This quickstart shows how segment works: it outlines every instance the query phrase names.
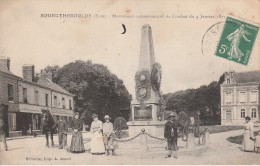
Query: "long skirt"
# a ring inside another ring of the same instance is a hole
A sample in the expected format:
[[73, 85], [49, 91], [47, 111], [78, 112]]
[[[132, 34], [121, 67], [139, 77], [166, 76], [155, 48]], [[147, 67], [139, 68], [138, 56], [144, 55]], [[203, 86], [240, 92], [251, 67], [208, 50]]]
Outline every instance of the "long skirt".
[[243, 141], [242, 145], [242, 149], [245, 151], [254, 151], [254, 140], [250, 139], [251, 134], [250, 136], [250, 130], [245, 130]]
[[187, 139], [186, 146], [188, 149], [192, 149], [195, 148], [195, 140], [194, 133], [188, 133], [187, 135]]
[[174, 137], [174, 138], [167, 139], [167, 150], [171, 150], [176, 151], [178, 150], [177, 145], [177, 138]]
[[70, 152], [76, 152], [74, 153], [84, 152], [85, 150], [83, 139], [82, 133], [81, 131], [75, 132], [73, 130], [71, 144], [70, 148]]
[[103, 137], [102, 133], [98, 132], [94, 132], [92, 135], [91, 140], [91, 153], [94, 154], [104, 154], [105, 152], [105, 147], [103, 139]]

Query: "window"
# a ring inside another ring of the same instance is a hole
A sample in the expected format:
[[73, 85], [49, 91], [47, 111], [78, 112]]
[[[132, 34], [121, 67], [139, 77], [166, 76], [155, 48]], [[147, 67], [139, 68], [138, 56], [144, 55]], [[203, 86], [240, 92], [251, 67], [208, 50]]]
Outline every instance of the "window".
[[54, 106], [57, 107], [57, 96], [54, 96]]
[[72, 110], [72, 102], [73, 101], [69, 100], [69, 109]]
[[14, 99], [13, 85], [12, 84], [8, 84], [8, 101], [13, 101]]
[[45, 103], [46, 101], [45, 105], [48, 107], [49, 106], [48, 103], [49, 103], [48, 100], [49, 99], [48, 94], [45, 94]]
[[245, 109], [241, 109], [241, 118], [245, 118]]
[[65, 100], [62, 96], [62, 108], [65, 109], [66, 108], [65, 104]]
[[24, 103], [28, 103], [27, 96], [27, 88], [23, 88], [23, 101]]
[[227, 84], [230, 84], [230, 78], [227, 79]]
[[232, 93], [230, 92], [226, 92], [225, 95], [225, 103], [227, 104], [231, 104], [232, 102]]
[[240, 93], [239, 91], [239, 102], [242, 103], [246, 103], [246, 92], [245, 91], [241, 91]]
[[251, 91], [250, 98], [250, 102], [253, 103], [257, 103], [257, 91]]
[[37, 91], [34, 92], [34, 96], [35, 102], [34, 101], [35, 105], [39, 105], [39, 92]]
[[251, 118], [256, 118], [257, 113], [256, 108], [253, 108], [251, 111]]

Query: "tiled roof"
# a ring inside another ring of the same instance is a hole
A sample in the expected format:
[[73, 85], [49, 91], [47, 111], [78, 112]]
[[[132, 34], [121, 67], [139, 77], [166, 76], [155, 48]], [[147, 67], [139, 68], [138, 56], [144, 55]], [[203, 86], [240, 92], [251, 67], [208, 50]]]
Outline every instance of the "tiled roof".
[[[14, 74], [7, 69], [7, 67], [3, 66], [5, 65], [0, 64], [0, 71], [11, 75], [16, 76]], [[17, 75], [16, 77], [18, 77]]]
[[238, 73], [234, 73], [235, 82], [238, 83], [243, 83], [256, 82], [260, 83], [260, 70], [254, 70], [256, 71], [251, 71]]
[[55, 90], [66, 94], [73, 95], [71, 94], [67, 91], [58, 85], [54, 83], [50, 80], [47, 78], [40, 78], [37, 83], [37, 84], [41, 85], [45, 87], [47, 87], [53, 90]]

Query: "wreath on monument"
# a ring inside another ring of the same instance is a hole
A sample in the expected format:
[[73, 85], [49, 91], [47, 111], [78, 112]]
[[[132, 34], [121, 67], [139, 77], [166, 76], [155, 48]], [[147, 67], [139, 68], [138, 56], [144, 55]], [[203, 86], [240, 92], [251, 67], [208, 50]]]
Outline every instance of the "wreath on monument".
[[142, 70], [137, 71], [135, 76], [136, 86], [135, 88], [136, 92], [136, 97], [137, 101], [143, 104], [143, 102], [149, 99], [151, 94], [151, 85], [150, 74], [149, 70], [145, 69], [140, 69]]
[[157, 92], [159, 92], [161, 83], [161, 76], [162, 74], [161, 69], [161, 65], [159, 63], [155, 63], [154, 65], [153, 63], [153, 67], [151, 73], [151, 85], [153, 90]]

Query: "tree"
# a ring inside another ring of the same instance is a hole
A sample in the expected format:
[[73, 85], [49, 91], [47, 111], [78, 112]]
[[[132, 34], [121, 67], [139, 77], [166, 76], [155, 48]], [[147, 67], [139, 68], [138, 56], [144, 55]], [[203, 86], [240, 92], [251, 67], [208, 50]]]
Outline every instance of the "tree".
[[112, 119], [117, 118], [122, 108], [130, 107], [131, 97], [124, 84], [122, 80], [120, 79], [114, 74], [105, 66], [100, 64], [95, 64], [90, 61], [76, 61], [65, 65], [60, 68], [56, 66], [47, 66], [44, 70], [54, 72], [53, 76], [56, 78], [53, 81], [76, 96], [74, 98], [75, 104], [75, 111], [81, 112], [81, 116], [88, 125], [91, 121], [91, 113], [97, 113], [102, 120], [105, 114], [111, 115]]
[[165, 98], [166, 104], [166, 109], [169, 110], [174, 110], [178, 113], [180, 112], [184, 112], [191, 116], [197, 117], [198, 116], [198, 112], [200, 112], [200, 121], [204, 124], [220, 124], [220, 84], [223, 83], [224, 79], [224, 75], [222, 75], [219, 80], [218, 82], [214, 81], [208, 85], [203, 85], [200, 87], [196, 89], [190, 89], [179, 91], [174, 93], [170, 93], [163, 95], [164, 100]]

